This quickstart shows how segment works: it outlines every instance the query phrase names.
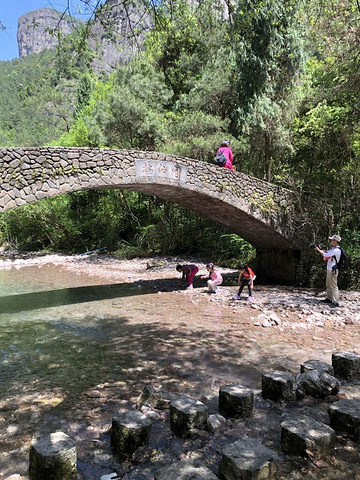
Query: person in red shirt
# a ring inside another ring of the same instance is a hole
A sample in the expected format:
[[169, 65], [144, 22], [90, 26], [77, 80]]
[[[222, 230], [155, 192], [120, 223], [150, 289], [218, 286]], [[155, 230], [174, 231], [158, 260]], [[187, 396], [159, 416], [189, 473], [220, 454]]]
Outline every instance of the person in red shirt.
[[230, 147], [230, 143], [229, 140], [223, 140], [220, 147], [217, 152], [217, 156], [221, 153], [223, 153], [227, 160], [223, 168], [234, 170], [233, 163], [233, 153]]
[[244, 287], [246, 284], [248, 287], [249, 295], [248, 299], [249, 301], [253, 301], [253, 292], [252, 294], [253, 287], [253, 283], [256, 277], [256, 276], [250, 267], [249, 268], [246, 264], [242, 264], [238, 266], [239, 273], [238, 280], [238, 284], [240, 287], [237, 294], [233, 298], [237, 300], [239, 300]]

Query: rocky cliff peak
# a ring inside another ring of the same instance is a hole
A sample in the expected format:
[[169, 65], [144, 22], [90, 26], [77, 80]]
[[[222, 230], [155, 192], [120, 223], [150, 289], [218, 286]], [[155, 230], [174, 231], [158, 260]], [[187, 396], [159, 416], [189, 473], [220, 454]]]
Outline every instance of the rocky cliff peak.
[[98, 11], [91, 29], [89, 40], [89, 45], [97, 54], [93, 62], [94, 69], [98, 71], [103, 70], [109, 72], [120, 62], [126, 62], [141, 48], [146, 34], [151, 27], [151, 16], [142, 3], [138, 1], [108, 0]]
[[[151, 25], [151, 20], [143, 5], [137, 4], [130, 1], [108, 0], [98, 11], [90, 25], [89, 46], [95, 53], [93, 64], [96, 71], [104, 71], [109, 72], [120, 62], [126, 62], [138, 51], [142, 44], [146, 33]], [[55, 10], [47, 8], [41, 8], [24, 15], [19, 18], [17, 35], [20, 58], [33, 53], [38, 53], [45, 49], [57, 46], [58, 42], [58, 31], [63, 36], [70, 34], [80, 21]]]
[[58, 45], [58, 32], [63, 36], [68, 35], [81, 21], [50, 8], [44, 7], [25, 14], [19, 18], [18, 23], [17, 41], [18, 41], [19, 56], [22, 58], [33, 53], [38, 53], [45, 49], [52, 48]]

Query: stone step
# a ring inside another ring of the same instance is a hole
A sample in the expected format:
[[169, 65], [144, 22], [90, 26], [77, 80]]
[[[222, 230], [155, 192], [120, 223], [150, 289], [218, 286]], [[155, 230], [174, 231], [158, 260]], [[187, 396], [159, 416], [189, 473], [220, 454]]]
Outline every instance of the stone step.
[[235, 418], [248, 417], [252, 416], [253, 412], [254, 394], [252, 390], [240, 384], [233, 384], [224, 386], [219, 389], [219, 399], [218, 404], [219, 412], [226, 417], [231, 418]]
[[332, 363], [334, 370], [334, 374], [336, 377], [348, 380], [356, 378], [360, 378], [360, 355], [354, 353], [348, 352], [339, 352], [332, 355]]
[[75, 480], [77, 477], [77, 454], [75, 442], [66, 434], [60, 431], [37, 438], [31, 442], [29, 457], [29, 476], [30, 480], [42, 480], [46, 479], [57, 480]]
[[281, 444], [284, 452], [293, 455], [297, 455], [305, 457], [309, 456], [312, 458], [319, 458], [329, 453], [333, 446], [335, 441], [335, 433], [333, 429], [328, 426], [309, 417], [302, 416], [289, 419], [281, 423]]
[[207, 426], [208, 413], [208, 409], [202, 402], [187, 396], [182, 395], [177, 399], [170, 403], [170, 423], [171, 429], [177, 437], [185, 438], [189, 436], [192, 429], [205, 430]]
[[152, 421], [140, 412], [135, 410], [114, 415], [112, 419], [111, 436], [111, 445], [115, 453], [122, 459], [128, 458], [134, 453], [136, 449], [148, 443], [152, 427]]
[[259, 439], [251, 438], [247, 438], [236, 441], [222, 449], [222, 456], [219, 468], [220, 478], [227, 480], [277, 480], [278, 466], [278, 456], [274, 451], [263, 445]]
[[328, 411], [330, 419], [330, 426], [338, 433], [346, 433], [353, 437], [355, 440], [360, 441], [360, 400], [343, 399], [336, 402], [329, 407]]
[[265, 399], [269, 399], [275, 402], [280, 402], [292, 400], [295, 398], [294, 389], [295, 379], [294, 375], [286, 372], [280, 371], [274, 371], [262, 375], [262, 397]]

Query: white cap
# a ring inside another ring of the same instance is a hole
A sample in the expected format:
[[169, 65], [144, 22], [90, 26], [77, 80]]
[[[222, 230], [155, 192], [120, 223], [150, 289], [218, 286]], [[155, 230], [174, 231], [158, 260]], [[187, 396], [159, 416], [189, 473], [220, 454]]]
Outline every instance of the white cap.
[[331, 240], [334, 240], [338, 242], [341, 242], [341, 237], [338, 235], [334, 235], [328, 238]]

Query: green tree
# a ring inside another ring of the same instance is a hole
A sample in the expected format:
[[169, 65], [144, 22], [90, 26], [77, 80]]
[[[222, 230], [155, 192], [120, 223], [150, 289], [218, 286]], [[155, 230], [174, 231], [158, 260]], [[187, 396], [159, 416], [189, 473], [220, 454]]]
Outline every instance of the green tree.
[[281, 165], [281, 157], [286, 156], [292, 149], [287, 124], [293, 111], [291, 100], [291, 91], [298, 77], [302, 62], [303, 51], [297, 13], [298, 2], [294, 0], [265, 0], [259, 1], [239, 0], [234, 17], [233, 34], [236, 63], [234, 71], [234, 83], [236, 96], [235, 119], [239, 134], [248, 140], [248, 155], [253, 163], [252, 172], [259, 176], [263, 176], [256, 166], [261, 166], [265, 179], [271, 181], [273, 177], [273, 169], [275, 165]]
[[[299, 114], [294, 123], [293, 138], [296, 149], [291, 161], [291, 177], [288, 184], [299, 193], [303, 224], [317, 238], [326, 238], [329, 233], [346, 231], [348, 241], [356, 243], [358, 236], [357, 212], [360, 206], [360, 114], [358, 96], [360, 86], [358, 54], [360, 45], [359, 36], [359, 12], [352, 1], [335, 1], [330, 4], [322, 2], [309, 2], [305, 20], [310, 24], [308, 48], [312, 51], [298, 95]], [[328, 38], [341, 38], [342, 42], [328, 41]]]

